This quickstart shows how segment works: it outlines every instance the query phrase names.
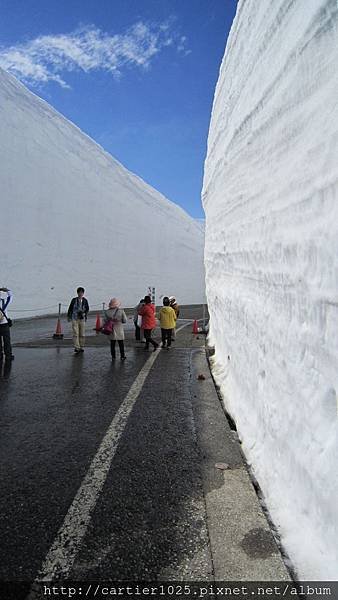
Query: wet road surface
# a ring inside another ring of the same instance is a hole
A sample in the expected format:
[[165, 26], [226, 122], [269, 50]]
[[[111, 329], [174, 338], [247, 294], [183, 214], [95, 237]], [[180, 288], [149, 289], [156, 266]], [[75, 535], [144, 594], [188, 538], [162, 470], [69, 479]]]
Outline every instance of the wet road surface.
[[[17, 329], [14, 345], [15, 360], [10, 371], [2, 369], [0, 381], [0, 408], [1, 424], [0, 459], [2, 467], [2, 485], [0, 526], [1, 580], [32, 580], [37, 576], [110, 425], [124, 401], [133, 383], [149, 359], [154, 360], [125, 425], [105, 481], [90, 512], [83, 539], [67, 567], [67, 576], [77, 579], [99, 578], [132, 580], [188, 577], [206, 579], [211, 578], [212, 568], [205, 518], [205, 511], [199, 467], [199, 451], [194, 428], [191, 392], [191, 356], [194, 349], [204, 345], [204, 335], [198, 340], [191, 334], [191, 324], [180, 331], [170, 351], [145, 352], [144, 344], [133, 342], [133, 327], [127, 327], [126, 362], [111, 362], [107, 340], [102, 335], [87, 337], [85, 354], [73, 355], [70, 341], [54, 342], [44, 332], [50, 323], [40, 323], [39, 340], [27, 326], [21, 328], [27, 342]], [[56, 565], [53, 576], [62, 576], [66, 573]], [[66, 535], [71, 538], [74, 534], [71, 526]]]
[[[20, 343], [33, 342], [38, 345], [41, 343], [45, 344], [51, 341], [56, 329], [57, 319], [55, 315], [54, 316], [17, 320], [11, 330], [11, 335], [13, 343]], [[180, 306], [180, 316], [178, 328], [185, 322], [195, 319], [200, 319], [200, 325], [203, 325], [203, 316], [207, 322], [208, 317], [207, 306], [204, 311], [201, 305]], [[90, 312], [86, 326], [86, 336], [90, 338], [90, 343], [103, 343], [98, 340], [95, 332], [96, 318], [98, 313], [102, 320], [102, 311]], [[67, 320], [66, 315], [62, 314], [61, 319], [62, 332], [65, 340], [71, 341], [71, 327]], [[133, 309], [126, 309], [128, 321], [124, 329], [131, 334], [135, 330], [132, 319], [133, 313]]]
[[[13, 586], [2, 595], [1, 581], [22, 582], [155, 581], [213, 581], [217, 579], [280, 579], [288, 576], [246, 471], [237, 438], [233, 436], [217, 397], [205, 357], [205, 336], [192, 334], [192, 319], [203, 317], [202, 307], [189, 307], [179, 322], [176, 340], [170, 350], [145, 351], [144, 344], [135, 341], [132, 321], [126, 325], [126, 362], [111, 362], [108, 339], [94, 332], [95, 318], [87, 324], [86, 348], [84, 354], [74, 354], [69, 327], [63, 340], [53, 340], [51, 326], [55, 318], [40, 319], [15, 324], [12, 329], [14, 361], [10, 368], [3, 364], [0, 373], [0, 413], [1, 427], [0, 450], [1, 479], [0, 516], [0, 600], [23, 600], [27, 595]], [[230, 471], [219, 471], [214, 465], [226, 462]], [[248, 539], [254, 539], [255, 550], [247, 543]], [[44, 597], [40, 594], [30, 596], [30, 600]], [[201, 372], [206, 379], [197, 380]]]

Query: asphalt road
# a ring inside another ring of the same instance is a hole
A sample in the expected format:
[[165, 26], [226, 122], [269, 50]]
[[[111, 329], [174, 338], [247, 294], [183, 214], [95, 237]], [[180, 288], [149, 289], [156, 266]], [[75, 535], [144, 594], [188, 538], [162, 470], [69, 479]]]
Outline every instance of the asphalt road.
[[[194, 432], [190, 384], [190, 364], [193, 348], [204, 344], [204, 335], [198, 341], [191, 333], [191, 323], [179, 332], [171, 350], [145, 351], [143, 344], [133, 341], [133, 326], [127, 326], [126, 361], [111, 363], [108, 343], [104, 336], [92, 333], [89, 323], [86, 349], [84, 355], [73, 355], [70, 340], [54, 341], [50, 335], [50, 319], [40, 319], [12, 327], [14, 360], [10, 372], [3, 367], [0, 380], [0, 411], [2, 426], [0, 452], [2, 491], [0, 509], [0, 578], [4, 580], [31, 580], [36, 577], [110, 425], [143, 367], [156, 356], [125, 426], [105, 482], [92, 509], [85, 534], [74, 562], [66, 574], [74, 578], [140, 579], [190, 576], [204, 579], [210, 577], [212, 571], [204, 513], [203, 493], [198, 472], [199, 455]], [[178, 328], [186, 323], [180, 320]]]
[[[54, 317], [15, 323], [12, 329], [14, 360], [10, 370], [5, 364], [0, 371], [0, 412], [1, 426], [0, 449], [1, 481], [0, 516], [0, 600], [26, 598], [26, 591], [12, 585], [3, 593], [1, 582], [66, 581], [212, 581], [216, 578], [284, 577], [286, 572], [246, 472], [237, 439], [232, 436], [212, 383], [204, 352], [205, 336], [192, 334], [192, 319], [203, 317], [203, 307], [189, 307], [182, 311], [176, 340], [170, 350], [145, 351], [144, 344], [134, 341], [134, 328], [131, 320], [126, 327], [126, 361], [111, 363], [108, 339], [93, 331], [95, 316], [88, 323], [85, 353], [78, 355], [73, 353], [70, 331], [64, 323], [64, 340], [52, 340]], [[231, 487], [222, 472], [214, 467], [219, 460], [228, 463]], [[42, 598], [41, 587], [37, 590], [30, 598]], [[245, 508], [240, 507], [240, 496], [245, 497]]]
[[[41, 343], [45, 344], [51, 340], [53, 335], [56, 331], [57, 319], [55, 315], [48, 317], [43, 317], [28, 319], [23, 319], [15, 321], [11, 331], [11, 335], [13, 343], [21, 343], [32, 342], [38, 345]], [[202, 305], [191, 305], [189, 306], [181, 306], [180, 317], [178, 327], [182, 325], [186, 320], [201, 319], [200, 326], [203, 322], [203, 316], [207, 322], [208, 316], [207, 306], [204, 310]], [[102, 335], [96, 336], [95, 328], [97, 313], [102, 320], [102, 311], [96, 312], [90, 312], [86, 328], [87, 342], [95, 345], [103, 343]], [[70, 325], [67, 321], [66, 315], [61, 315], [61, 326], [65, 341], [71, 341], [72, 334]], [[126, 327], [126, 331], [131, 333], [135, 330], [132, 319], [133, 309], [126, 309], [128, 320]]]

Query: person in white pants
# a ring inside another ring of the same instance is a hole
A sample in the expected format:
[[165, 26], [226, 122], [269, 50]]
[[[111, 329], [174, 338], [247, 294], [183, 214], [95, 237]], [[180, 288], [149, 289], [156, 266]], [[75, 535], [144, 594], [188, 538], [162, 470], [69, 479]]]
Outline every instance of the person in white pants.
[[89, 310], [89, 305], [87, 300], [84, 296], [85, 291], [83, 287], [77, 287], [77, 297], [73, 298], [70, 303], [67, 314], [69, 323], [71, 322], [72, 327], [74, 350], [75, 353], [80, 353], [84, 352], [85, 338], [85, 324]]

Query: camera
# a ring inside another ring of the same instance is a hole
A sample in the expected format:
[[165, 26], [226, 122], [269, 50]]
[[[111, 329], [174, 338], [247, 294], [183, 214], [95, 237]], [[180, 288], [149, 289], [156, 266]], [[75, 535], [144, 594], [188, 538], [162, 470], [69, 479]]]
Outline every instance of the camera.
[[77, 314], [78, 318], [78, 319], [82, 320], [84, 318], [84, 314], [82, 310], [79, 310]]

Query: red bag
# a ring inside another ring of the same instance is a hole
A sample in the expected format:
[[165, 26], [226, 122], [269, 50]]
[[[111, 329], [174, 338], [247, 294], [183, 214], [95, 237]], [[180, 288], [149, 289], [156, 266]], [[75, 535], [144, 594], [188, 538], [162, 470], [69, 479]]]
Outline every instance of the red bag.
[[114, 325], [114, 323], [112, 319], [107, 320], [101, 329], [101, 333], [106, 334], [104, 335], [109, 335], [113, 333]]

